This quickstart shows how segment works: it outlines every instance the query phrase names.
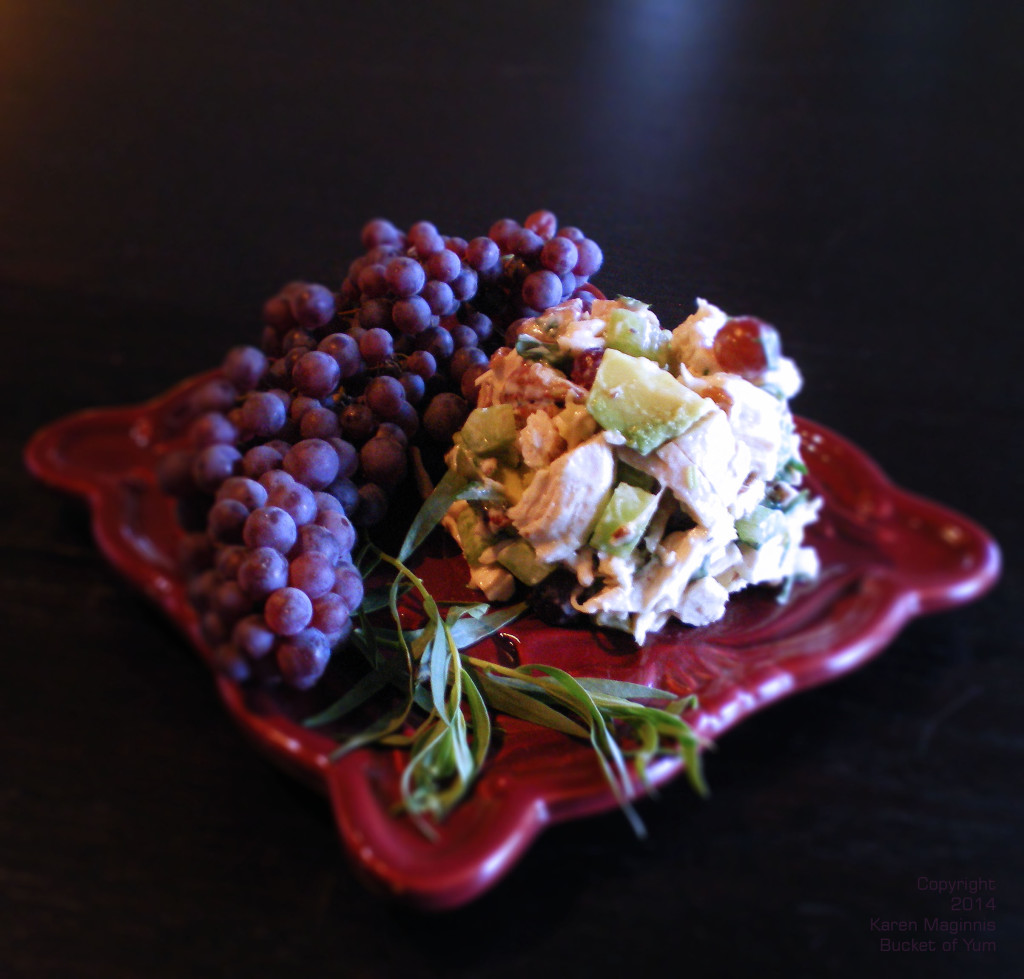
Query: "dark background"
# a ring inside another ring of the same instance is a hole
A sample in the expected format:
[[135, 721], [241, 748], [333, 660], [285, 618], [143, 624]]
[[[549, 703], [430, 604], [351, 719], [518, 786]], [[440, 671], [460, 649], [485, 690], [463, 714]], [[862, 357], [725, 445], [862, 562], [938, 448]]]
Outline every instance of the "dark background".
[[[366, 977], [672, 974], [747, 975], [773, 964], [793, 975], [1016, 975], [1022, 963], [1022, 801], [1021, 465], [1020, 294], [1024, 216], [1024, 7], [1014, 2], [741, 3], [604, 0], [560, 3], [89, 3], [11, 0], [0, 3], [0, 420], [0, 617], [0, 974], [20, 976], [332, 975]], [[384, 214], [404, 227], [423, 217], [464, 238], [542, 206], [584, 229], [606, 252], [597, 284], [649, 300], [669, 327], [698, 297], [775, 322], [807, 380], [795, 407], [865, 447], [897, 482], [973, 516], [1000, 540], [1006, 564], [1000, 587], [976, 604], [912, 623], [883, 655], [852, 676], [769, 709], [725, 736], [706, 764], [713, 795], [702, 803], [680, 782], [641, 807], [651, 838], [639, 843], [617, 813], [549, 830], [508, 878], [472, 906], [444, 915], [418, 915], [367, 893], [348, 871], [325, 801], [282, 776], [249, 748], [222, 711], [205, 668], [172, 628], [109, 569], [92, 543], [85, 506], [32, 483], [20, 456], [33, 429], [79, 408], [144, 400], [259, 336], [261, 301], [292, 277], [338, 281], [367, 218]], [[943, 915], [945, 902], [916, 888], [918, 877], [996, 879], [995, 953], [882, 954], [869, 920]]]

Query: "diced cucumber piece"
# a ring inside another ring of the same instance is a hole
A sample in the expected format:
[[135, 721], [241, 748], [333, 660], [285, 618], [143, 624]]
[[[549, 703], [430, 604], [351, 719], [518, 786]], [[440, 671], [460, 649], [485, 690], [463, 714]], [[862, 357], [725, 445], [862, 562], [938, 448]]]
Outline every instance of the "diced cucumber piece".
[[466, 506], [458, 515], [456, 519], [456, 526], [461, 546], [467, 561], [470, 565], [479, 564], [481, 555], [485, 549], [493, 543], [494, 537], [488, 533], [484, 522], [472, 507]]
[[600, 552], [616, 556], [624, 556], [632, 552], [642, 537], [657, 508], [658, 496], [624, 482], [619, 482], [600, 515], [590, 539], [590, 545]]
[[525, 539], [519, 538], [498, 550], [496, 560], [520, 581], [529, 586], [534, 586], [544, 580], [555, 568], [554, 564], [543, 562], [539, 560], [533, 547]]
[[616, 472], [619, 481], [649, 492], [653, 492], [657, 485], [657, 481], [654, 476], [633, 467], [619, 459]]
[[777, 509], [758, 504], [754, 509], [751, 514], [736, 521], [735, 526], [738, 539], [743, 543], [758, 549], [768, 540], [786, 531], [786, 522], [785, 514]]
[[510, 403], [495, 406], [473, 409], [460, 432], [462, 443], [470, 452], [480, 457], [494, 456], [500, 454], [515, 443], [517, 433], [514, 409]]
[[686, 387], [668, 372], [647, 359], [630, 356], [614, 349], [606, 349], [587, 401], [588, 411], [603, 428], [621, 433], [629, 446], [644, 455], [685, 431], [703, 415], [714, 409], [713, 403]]
[[614, 349], [635, 357], [643, 357], [654, 361], [663, 367], [667, 362], [671, 333], [651, 323], [642, 311], [619, 308], [612, 311], [606, 319], [605, 340], [607, 348]]

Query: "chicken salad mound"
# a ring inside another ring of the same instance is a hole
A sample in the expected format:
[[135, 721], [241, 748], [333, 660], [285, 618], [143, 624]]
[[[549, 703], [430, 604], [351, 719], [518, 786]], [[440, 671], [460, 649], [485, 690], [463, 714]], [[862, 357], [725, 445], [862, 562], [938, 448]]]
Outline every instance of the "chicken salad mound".
[[697, 627], [721, 619], [730, 595], [750, 585], [789, 585], [818, 574], [817, 553], [803, 542], [805, 527], [816, 519], [821, 503], [800, 486], [805, 469], [788, 402], [802, 386], [794, 361], [783, 356], [775, 329], [754, 317], [732, 317], [701, 298], [694, 313], [672, 331], [664, 330], [647, 304], [621, 296], [615, 300], [595, 300], [588, 311], [580, 299], [572, 299], [521, 323], [515, 346], [499, 348], [478, 380], [478, 404], [456, 437], [445, 463], [474, 485], [473, 499], [454, 502], [444, 520], [470, 564], [470, 583], [492, 601], [510, 599], [519, 581], [539, 593], [557, 591], [569, 611], [592, 617], [598, 625], [626, 630], [640, 643], [672, 618]]

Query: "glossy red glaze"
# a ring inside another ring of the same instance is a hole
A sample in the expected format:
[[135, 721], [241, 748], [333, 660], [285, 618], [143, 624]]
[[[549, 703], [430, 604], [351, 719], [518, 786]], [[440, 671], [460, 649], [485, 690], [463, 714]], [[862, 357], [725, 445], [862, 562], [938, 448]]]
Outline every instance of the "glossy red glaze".
[[[813, 584], [800, 587], [784, 606], [767, 590], [750, 590], [734, 598], [723, 620], [703, 629], [670, 627], [638, 649], [627, 636], [582, 629], [554, 629], [527, 618], [473, 651], [482, 658], [550, 663], [580, 675], [613, 677], [698, 695], [700, 707], [687, 718], [709, 740], [771, 702], [843, 675], [882, 650], [911, 617], [968, 602], [993, 585], [1000, 571], [1000, 551], [986, 532], [969, 519], [894, 486], [866, 455], [838, 435], [807, 420], [798, 420], [811, 487], [825, 499], [825, 509], [809, 536], [822, 558], [822, 576]], [[330, 797], [343, 845], [355, 868], [372, 885], [420, 907], [443, 908], [466, 903], [499, 880], [546, 825], [616, 807], [590, 748], [563, 735], [504, 718], [500, 743], [468, 801], [428, 841], [408, 819], [393, 814], [401, 756], [387, 750], [363, 749], [331, 762], [332, 739], [303, 727], [298, 719], [330, 701], [329, 690], [304, 694], [240, 686], [219, 676], [216, 680], [224, 704], [246, 735], [277, 764]], [[172, 445], [189, 395], [208, 375], [185, 382], [147, 405], [89, 411], [63, 419], [37, 433], [26, 449], [26, 464], [39, 479], [89, 500], [96, 539], [107, 559], [165, 610], [209, 663], [212, 651], [203, 642], [175, 560], [178, 535], [173, 501], [160, 492], [153, 475], [158, 457]], [[437, 597], [464, 594], [465, 567], [449, 545], [438, 539], [419, 560], [419, 571]], [[655, 784], [680, 774], [681, 764], [667, 760], [653, 770]]]

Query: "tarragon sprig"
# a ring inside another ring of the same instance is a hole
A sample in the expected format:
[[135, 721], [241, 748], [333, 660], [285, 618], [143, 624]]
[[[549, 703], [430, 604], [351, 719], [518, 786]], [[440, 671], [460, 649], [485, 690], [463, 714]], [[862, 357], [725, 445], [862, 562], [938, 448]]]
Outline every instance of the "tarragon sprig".
[[[370, 546], [367, 551], [375, 564], [388, 564], [397, 572], [389, 587], [366, 602], [353, 638], [372, 669], [331, 706], [305, 723], [315, 727], [338, 720], [392, 684], [403, 693], [400, 703], [357, 734], [343, 741], [332, 758], [371, 743], [405, 749], [409, 754], [400, 778], [400, 805], [428, 838], [437, 836], [434, 827], [466, 797], [484, 767], [492, 744], [492, 712], [509, 715], [590, 742], [614, 796], [639, 837], [646, 832], [631, 802], [636, 790], [629, 763], [642, 787], [650, 792], [649, 768], [656, 759], [675, 756], [683, 761], [691, 783], [700, 794], [706, 793], [698, 756], [702, 741], [680, 715], [696, 705], [696, 699], [629, 682], [574, 676], [556, 667], [537, 664], [509, 667], [469, 656], [464, 650], [502, 629], [526, 610], [525, 604], [492, 610], [486, 603], [451, 606], [445, 613], [406, 561], [426, 539], [454, 501], [478, 495], [479, 487], [450, 470], [429, 496], [413, 522], [396, 558]], [[418, 630], [403, 627], [398, 599], [409, 588], [418, 594], [426, 621]], [[389, 608], [395, 628], [372, 625], [367, 614], [369, 608]]]

